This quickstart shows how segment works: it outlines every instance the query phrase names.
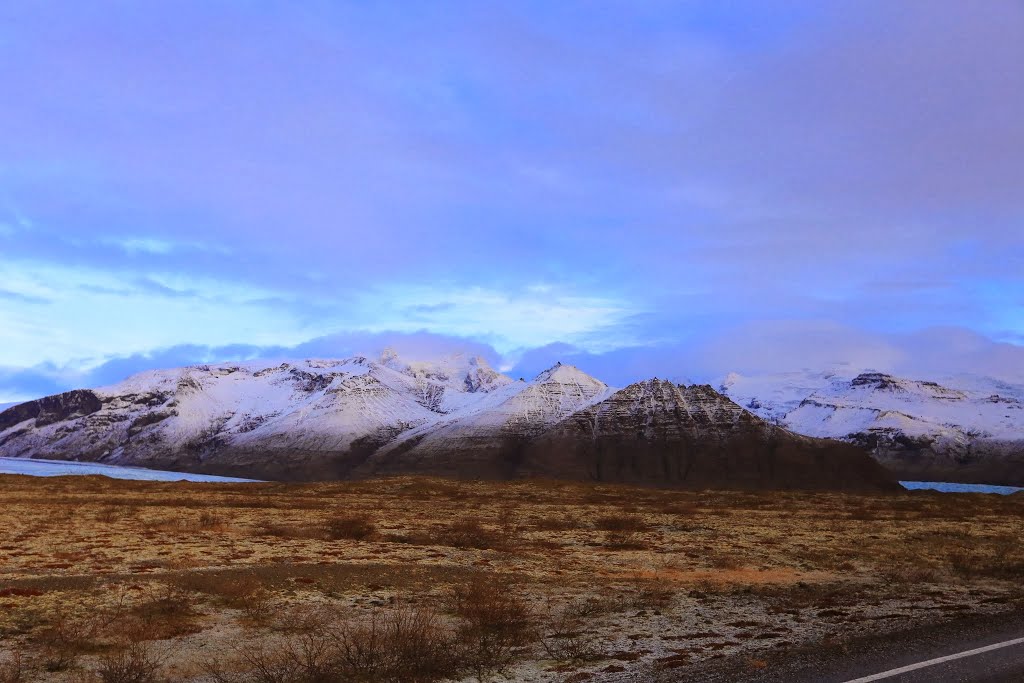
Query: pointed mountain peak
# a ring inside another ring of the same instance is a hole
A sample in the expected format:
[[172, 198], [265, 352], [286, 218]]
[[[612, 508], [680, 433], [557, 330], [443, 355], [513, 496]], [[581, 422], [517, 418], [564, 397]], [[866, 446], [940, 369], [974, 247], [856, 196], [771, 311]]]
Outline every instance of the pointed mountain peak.
[[606, 387], [605, 383], [591, 376], [574, 366], [559, 362], [550, 368], [540, 373], [534, 380], [535, 383], [578, 384], [590, 385]]
[[662, 394], [669, 395], [680, 392], [681, 388], [669, 380], [665, 380], [655, 377], [631, 383], [621, 391], [628, 395], [643, 395]]
[[384, 367], [402, 374], [419, 383], [434, 386], [429, 391], [433, 397], [431, 405], [436, 403], [435, 399], [445, 391], [465, 392], [474, 393], [480, 391], [488, 392], [511, 382], [510, 378], [492, 369], [487, 361], [481, 356], [458, 352], [428, 360], [404, 360], [390, 347], [381, 354], [380, 364]]

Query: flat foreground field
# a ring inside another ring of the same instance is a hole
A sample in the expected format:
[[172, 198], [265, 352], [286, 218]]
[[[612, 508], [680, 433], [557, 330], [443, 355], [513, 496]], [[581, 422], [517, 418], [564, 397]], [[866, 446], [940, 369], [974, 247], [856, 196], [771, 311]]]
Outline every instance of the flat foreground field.
[[755, 670], [778, 653], [970, 614], [1015, 610], [1024, 605], [1024, 494], [1009, 496], [921, 492], [880, 496], [802, 493], [689, 492], [555, 482], [462, 482], [417, 478], [324, 484], [208, 484], [117, 481], [96, 477], [36, 478], [0, 476], [0, 681], [149, 682], [153, 681], [266, 682], [485, 680], [501, 676], [521, 681], [688, 680], [711, 660], [727, 660]]

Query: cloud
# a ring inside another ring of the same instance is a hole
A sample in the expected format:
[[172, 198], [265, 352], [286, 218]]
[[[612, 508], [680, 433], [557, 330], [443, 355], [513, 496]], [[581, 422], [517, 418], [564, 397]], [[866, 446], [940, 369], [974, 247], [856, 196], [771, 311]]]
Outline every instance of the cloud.
[[456, 304], [452, 302], [442, 302], [435, 304], [419, 304], [408, 306], [405, 310], [411, 314], [429, 314], [453, 310], [456, 306]]
[[737, 327], [699, 334], [681, 342], [619, 348], [609, 352], [594, 354], [568, 344], [554, 344], [527, 351], [516, 357], [507, 372], [516, 376], [530, 377], [558, 361], [571, 363], [615, 386], [623, 386], [641, 379], [656, 376], [681, 383], [714, 383], [731, 371], [751, 376], [806, 370], [817, 372], [839, 369], [854, 372], [874, 370], [924, 380], [937, 380], [963, 374], [984, 376], [1024, 385], [1024, 345], [996, 341], [963, 328], [936, 327], [908, 333], [872, 333], [826, 321], [792, 321], [774, 320], [753, 322]]
[[142, 277], [108, 272], [95, 268], [59, 266], [44, 263], [7, 260], [0, 262], [0, 280], [9, 294], [0, 300], [0, 310], [4, 319], [4, 343], [0, 358], [0, 365], [30, 367], [45, 364], [87, 363], [91, 359], [145, 352], [150, 349], [178, 345], [184, 338], [200, 345], [222, 346], [244, 340], [249, 344], [296, 343], [312, 334], [283, 307], [270, 307], [254, 302], [266, 292], [210, 278], [185, 279], [179, 275], [151, 273]]
[[144, 252], [152, 254], [166, 254], [170, 253], [176, 249], [177, 245], [173, 242], [147, 237], [135, 237], [131, 238], [106, 238], [102, 240], [103, 243], [112, 244], [120, 248], [129, 253], [140, 252]]
[[931, 328], [906, 335], [900, 338], [906, 357], [898, 368], [901, 372], [919, 375], [925, 378], [938, 375], [979, 374], [1018, 384], [1024, 384], [1024, 344], [993, 340], [965, 328]]
[[562, 350], [623, 382], [642, 374], [703, 375], [729, 367], [765, 368], [838, 361], [898, 365], [917, 355], [983, 367], [981, 352], [966, 355], [915, 331], [954, 327], [1007, 342], [1021, 339], [1024, 238], [1019, 159], [1024, 158], [1024, 7], [1012, 0], [993, 0], [981, 6], [948, 0], [794, 2], [767, 10], [762, 2], [607, 3], [599, 10], [571, 1], [493, 6], [459, 1], [409, 7], [341, 3], [231, 4], [187, 1], [168, 9], [120, 3], [5, 3], [0, 10], [0, 61], [20, 65], [5, 78], [3, 162], [0, 166], [0, 315], [3, 319], [0, 365], [13, 368], [90, 367], [112, 358], [146, 358], [162, 349], [290, 348], [325, 335], [433, 332], [483, 343], [528, 374]]
[[41, 366], [33, 368], [10, 368], [0, 367], [0, 400], [4, 403], [15, 403], [65, 391], [75, 383], [73, 379], [63, 376], [52, 367]]
[[501, 357], [491, 346], [474, 340], [430, 333], [425, 331], [407, 332], [388, 331], [379, 333], [361, 332], [331, 334], [307, 340], [292, 346], [235, 344], [222, 346], [178, 345], [141, 353], [114, 356], [90, 365], [75, 363], [63, 365], [44, 363], [28, 368], [0, 367], [0, 401], [6, 402], [27, 400], [76, 388], [91, 388], [115, 384], [134, 374], [148, 370], [168, 369], [192, 365], [263, 359], [277, 361], [311, 358], [341, 358], [361, 354], [375, 359], [386, 349], [394, 349], [405, 361], [428, 360], [455, 353], [465, 353], [482, 357], [495, 366], [499, 366]]
[[748, 374], [772, 373], [798, 369], [823, 370], [842, 365], [860, 369], [890, 370], [899, 367], [905, 359], [905, 350], [891, 335], [875, 333], [825, 320], [771, 320], [752, 322], [725, 330], [697, 344], [692, 362], [704, 372], [713, 376], [733, 371]]
[[143, 254], [163, 256], [177, 252], [190, 251], [202, 251], [226, 254], [230, 251], [222, 246], [214, 246], [198, 242], [183, 242], [171, 239], [165, 239], [149, 236], [105, 236], [98, 240], [98, 244], [116, 247], [130, 255]]
[[[559, 339], [570, 340], [589, 348], [601, 346], [605, 329], [615, 327], [632, 313], [626, 302], [611, 297], [579, 294], [568, 288], [550, 286], [542, 291], [531, 288], [520, 290], [502, 290], [480, 287], [459, 287], [441, 285], [394, 285], [380, 289], [358, 299], [349, 315], [353, 326], [373, 332], [392, 331], [410, 332], [425, 328], [438, 333], [485, 340], [504, 353], [518, 347], [549, 343]], [[407, 315], [412, 308], [416, 315]]]
[[19, 303], [36, 305], [49, 303], [50, 299], [40, 296], [36, 296], [28, 294], [0, 289], [0, 299], [5, 299]]

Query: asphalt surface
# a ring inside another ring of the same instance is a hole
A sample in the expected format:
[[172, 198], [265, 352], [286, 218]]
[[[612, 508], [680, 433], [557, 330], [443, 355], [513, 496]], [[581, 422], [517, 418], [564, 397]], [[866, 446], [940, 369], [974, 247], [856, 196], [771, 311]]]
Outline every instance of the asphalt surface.
[[[1018, 639], [1024, 638], [1024, 610], [996, 615], [975, 616], [941, 624], [917, 627], [911, 630], [857, 639], [847, 642], [767, 655], [753, 666], [750, 658], [727, 660], [679, 673], [678, 677], [658, 678], [665, 681], [717, 683], [849, 683], [928, 661]], [[1024, 643], [1017, 643], [989, 651], [934, 664], [904, 673], [895, 673], [873, 679], [885, 683], [1024, 683]]]
[[973, 654], [951, 661], [931, 664], [911, 672], [886, 675], [882, 678], [874, 676], [868, 677], [880, 683], [900, 683], [953, 682], [990, 683], [1016, 681], [1024, 681], [1024, 643], [1019, 643], [993, 651], [980, 654]]

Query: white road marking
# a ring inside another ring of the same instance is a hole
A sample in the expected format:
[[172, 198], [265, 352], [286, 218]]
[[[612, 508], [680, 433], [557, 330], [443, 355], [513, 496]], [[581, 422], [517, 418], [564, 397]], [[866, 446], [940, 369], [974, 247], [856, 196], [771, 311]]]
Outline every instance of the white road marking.
[[869, 676], [855, 679], [845, 683], [868, 683], [881, 680], [916, 670], [939, 664], [988, 652], [1015, 645], [1024, 644], [1024, 638], [1018, 638], [950, 655], [941, 657], [894, 669]]

